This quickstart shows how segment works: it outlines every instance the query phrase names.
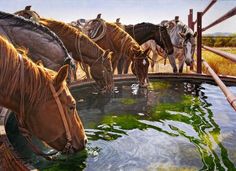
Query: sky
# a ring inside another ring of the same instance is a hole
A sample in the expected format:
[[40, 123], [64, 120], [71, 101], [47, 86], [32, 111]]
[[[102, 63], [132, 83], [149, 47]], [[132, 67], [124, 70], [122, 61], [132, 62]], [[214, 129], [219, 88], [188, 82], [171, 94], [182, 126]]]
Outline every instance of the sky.
[[[174, 19], [175, 16], [179, 16], [180, 20], [187, 24], [187, 18], [190, 8], [192, 8], [194, 12], [194, 21], [196, 18], [196, 12], [201, 12], [212, 0], [0, 0], [0, 10], [6, 12], [13, 13], [24, 8], [27, 5], [32, 5], [32, 9], [36, 11], [40, 16], [47, 18], [52, 18], [66, 22], [70, 22], [79, 19], [79, 18], [92, 19], [96, 17], [98, 13], [102, 13], [102, 18], [108, 21], [114, 22], [116, 18], [120, 18], [120, 21], [124, 24], [136, 24], [142, 22], [148, 22], [156, 24], [160, 23], [163, 20], [169, 20]], [[236, 7], [236, 0], [218, 0], [214, 6], [204, 15], [203, 20], [203, 27], [211, 23], [231, 9]], [[227, 32], [236, 33], [236, 16], [234, 16], [229, 19], [214, 27], [204, 32], [205, 34], [217, 32]]]

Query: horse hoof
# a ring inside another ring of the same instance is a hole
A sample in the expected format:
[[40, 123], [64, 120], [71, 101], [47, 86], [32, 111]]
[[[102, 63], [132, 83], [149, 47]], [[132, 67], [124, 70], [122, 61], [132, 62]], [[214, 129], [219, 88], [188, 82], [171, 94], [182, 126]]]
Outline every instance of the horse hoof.
[[173, 68], [173, 73], [177, 73], [177, 68], [175, 68], [174, 70]]

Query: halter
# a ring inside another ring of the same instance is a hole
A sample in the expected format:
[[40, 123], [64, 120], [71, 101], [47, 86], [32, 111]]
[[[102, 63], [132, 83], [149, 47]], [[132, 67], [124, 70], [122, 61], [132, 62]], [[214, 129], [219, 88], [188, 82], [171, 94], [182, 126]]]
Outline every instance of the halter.
[[[81, 34], [76, 34], [76, 38], [75, 45], [76, 52], [79, 56], [81, 60], [81, 64], [82, 62], [84, 66], [84, 63], [85, 65], [81, 51], [81, 45], [80, 40], [82, 36]], [[108, 59], [106, 58], [105, 57], [105, 51], [101, 56], [94, 61], [90, 67], [91, 69], [101, 58], [102, 60], [102, 64], [104, 63], [105, 59]]]
[[[49, 154], [44, 153], [36, 146], [32, 143], [32, 138], [31, 134], [25, 126], [24, 121], [23, 121], [25, 109], [24, 108], [24, 62], [21, 54], [19, 54], [20, 64], [20, 71], [21, 75], [20, 80], [20, 88], [21, 86], [20, 95], [20, 108], [19, 117], [17, 117], [19, 126], [18, 126], [20, 131], [22, 134], [26, 139], [29, 145], [34, 153], [43, 157], [49, 160], [51, 160], [53, 155], [54, 155], [58, 152], [54, 152]], [[61, 151], [67, 153], [71, 151], [73, 147], [72, 146], [71, 141], [72, 143], [72, 137], [69, 128], [68, 123], [65, 116], [65, 113], [63, 109], [61, 101], [60, 102], [59, 96], [64, 90], [63, 85], [56, 93], [56, 91], [52, 83], [51, 81], [49, 84], [50, 89], [55, 100], [57, 104], [62, 121], [65, 128], [67, 140], [67, 142], [63, 150]]]
[[[85, 65], [81, 51], [81, 43], [80, 41], [82, 37], [82, 34], [78, 33], [80, 32], [77, 32], [75, 42], [75, 46], [76, 52], [79, 56], [81, 60], [82, 65], [81, 66], [81, 67], [86, 73]], [[105, 68], [104, 63], [104, 62], [107, 58], [105, 56], [106, 52], [105, 52], [91, 64], [90, 68], [94, 68], [92, 67], [100, 60], [102, 60], [102, 64]], [[105, 78], [104, 71], [103, 73], [103, 78]], [[107, 86], [107, 83], [105, 79], [105, 83]]]

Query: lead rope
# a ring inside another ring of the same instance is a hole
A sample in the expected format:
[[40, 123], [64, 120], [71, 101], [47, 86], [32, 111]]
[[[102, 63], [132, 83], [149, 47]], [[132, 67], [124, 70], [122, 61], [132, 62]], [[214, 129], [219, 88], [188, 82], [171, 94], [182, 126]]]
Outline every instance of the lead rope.
[[90, 77], [90, 75], [85, 63], [84, 62], [83, 57], [81, 52], [80, 39], [82, 38], [82, 34], [81, 34], [78, 32], [76, 32], [75, 46], [76, 52], [79, 56], [81, 60], [81, 63], [79, 63], [81, 68], [85, 73], [88, 80]]
[[[95, 42], [96, 42], [101, 39], [106, 35], [107, 28], [106, 23], [102, 20], [100, 20], [100, 24], [101, 23], [95, 31], [97, 32], [94, 33], [94, 37], [96, 38], [90, 38]], [[102, 27], [102, 31], [100, 35], [97, 37], [95, 37], [101, 27]]]

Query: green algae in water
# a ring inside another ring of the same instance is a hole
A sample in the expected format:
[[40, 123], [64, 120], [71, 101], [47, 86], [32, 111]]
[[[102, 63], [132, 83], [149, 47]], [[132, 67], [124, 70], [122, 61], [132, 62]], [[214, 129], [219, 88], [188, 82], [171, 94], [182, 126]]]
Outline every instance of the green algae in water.
[[171, 84], [167, 82], [164, 82], [156, 81], [154, 82], [150, 82], [149, 85], [149, 90], [161, 90], [170, 88]]
[[153, 107], [152, 108], [150, 111], [151, 114], [156, 115], [160, 115], [160, 119], [161, 117], [161, 115], [166, 113], [167, 111], [184, 112], [190, 114], [195, 111], [196, 107], [197, 108], [201, 105], [201, 101], [200, 101], [199, 97], [195, 97], [190, 95], [183, 95], [180, 102], [172, 103], [160, 103]]
[[136, 100], [132, 98], [122, 98], [121, 101], [122, 104], [127, 105], [132, 105], [137, 103], [137, 100]]
[[59, 158], [57, 160], [48, 162], [49, 161], [43, 161], [42, 160], [43, 164], [47, 163], [45, 167], [42, 169], [39, 170], [46, 171], [81, 171], [86, 167], [86, 163], [85, 161], [88, 155], [86, 150], [84, 150], [74, 155], [72, 155], [68, 157], [64, 157], [62, 156]]
[[122, 114], [122, 115], [114, 117], [115, 116], [105, 116], [102, 122], [107, 124], [108, 125], [112, 126], [116, 125], [120, 127], [122, 129], [128, 130], [137, 128], [143, 130], [141, 129], [145, 129], [148, 127], [145, 127], [142, 123], [138, 121], [137, 117], [134, 116], [136, 115], [128, 114]]
[[[96, 107], [88, 107], [88, 109], [96, 109], [96, 114], [101, 117], [90, 119], [86, 122], [91, 122], [86, 129], [86, 134], [90, 143], [95, 147], [101, 148], [93, 151], [87, 150], [86, 156], [64, 159], [54, 163], [48, 167], [40, 167], [44, 170], [82, 170], [87, 167], [92, 170], [98, 166], [91, 162], [92, 160], [96, 160], [104, 154], [109, 154], [104, 151], [106, 145], [116, 144], [112, 142], [119, 142], [119, 138], [125, 139], [130, 136], [132, 132], [143, 134], [151, 129], [156, 129], [151, 131], [158, 134], [163, 133], [169, 135], [171, 140], [174, 138], [179, 139], [184, 139], [184, 143], [189, 144], [188, 148], [183, 148], [184, 152], [180, 151], [181, 156], [180, 163], [174, 163], [169, 164], [154, 162], [149, 164], [146, 168], [139, 168], [145, 170], [218, 170], [235, 170], [234, 164], [236, 160], [236, 154], [234, 150], [234, 146], [230, 148], [224, 144], [228, 140], [224, 141], [221, 137], [222, 135], [220, 127], [214, 119], [217, 115], [216, 112], [213, 116], [212, 105], [214, 110], [214, 103], [208, 99], [207, 93], [200, 89], [199, 96], [190, 95], [183, 94], [192, 92], [182, 92], [182, 82], [179, 89], [175, 89], [172, 83], [157, 82], [155, 87], [157, 91], [162, 92], [156, 94], [166, 98], [160, 98], [149, 106], [141, 111], [137, 110], [137, 113], [130, 113], [124, 110], [118, 112], [117, 110], [108, 110], [108, 104], [105, 108], [105, 110], [98, 113]], [[141, 100], [147, 100], [141, 97], [127, 96], [131, 98], [119, 98], [112, 102], [112, 108], [115, 102], [119, 107], [130, 108], [128, 105], [138, 106]], [[163, 87], [167, 87], [174, 91], [159, 91], [166, 89]], [[170, 94], [176, 99], [168, 99], [170, 96], [169, 92], [174, 94]], [[101, 161], [102, 164], [108, 162], [108, 159]], [[101, 142], [105, 145], [101, 147], [98, 142]], [[167, 147], [166, 156], [168, 156], [169, 148]], [[141, 159], [145, 162], [147, 162], [145, 157]], [[138, 115], [139, 112], [144, 113], [144, 115]], [[109, 162], [111, 166], [116, 163]], [[138, 140], [143, 140], [140, 136]], [[112, 160], [119, 163], [121, 161]], [[176, 94], [174, 93], [177, 91], [181, 91]], [[229, 126], [228, 130], [233, 129]], [[126, 99], [132, 99], [131, 102]], [[85, 112], [84, 116], [88, 117]], [[87, 112], [91, 112], [94, 110], [90, 110]], [[194, 164], [190, 164], [193, 162], [197, 162]], [[223, 127], [223, 132], [225, 131]]]

